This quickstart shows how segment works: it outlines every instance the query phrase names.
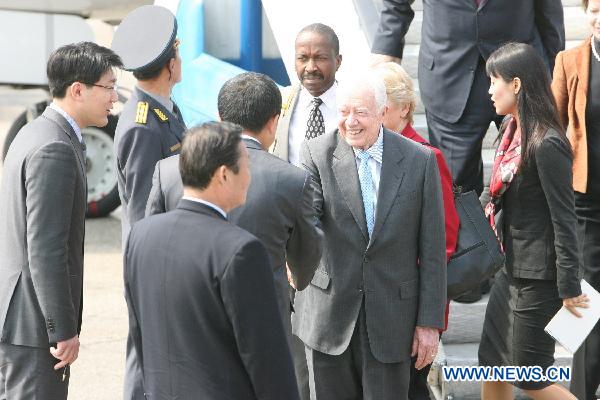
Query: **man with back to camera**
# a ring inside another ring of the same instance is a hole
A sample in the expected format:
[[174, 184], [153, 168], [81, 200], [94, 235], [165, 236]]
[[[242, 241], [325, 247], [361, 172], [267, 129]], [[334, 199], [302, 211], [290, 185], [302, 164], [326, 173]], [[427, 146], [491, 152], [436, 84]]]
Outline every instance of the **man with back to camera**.
[[416, 369], [434, 361], [438, 345], [438, 329], [444, 328], [446, 296], [444, 216], [440, 180], [434, 153], [429, 149], [382, 127], [383, 118], [387, 110], [385, 84], [371, 73], [340, 84], [337, 102], [340, 114], [338, 129], [303, 143], [301, 157], [303, 164], [316, 182], [315, 206], [323, 227], [325, 242], [322, 260], [308, 288], [296, 294], [294, 315], [292, 319], [293, 331], [305, 344], [308, 367], [311, 399], [407, 399], [412, 355], [417, 356]]
[[183, 196], [176, 209], [163, 214], [151, 216], [133, 226], [125, 254], [125, 285], [129, 316], [130, 335], [143, 372], [144, 389], [150, 399], [204, 399], [208, 400], [251, 399], [299, 399], [288, 345], [278, 306], [267, 252], [258, 239], [246, 231], [227, 221], [229, 212], [245, 202], [250, 176], [248, 151], [241, 139], [242, 127], [226, 122], [209, 122], [190, 130], [185, 136], [179, 160], [179, 168], [183, 185]]
[[[172, 89], [181, 79], [181, 59], [178, 52], [177, 23], [174, 15], [164, 7], [149, 5], [138, 8], [129, 13], [120, 24], [113, 39], [112, 49], [123, 58], [125, 69], [132, 72], [137, 81], [132, 95], [125, 104], [116, 128], [114, 145], [117, 162], [118, 188], [122, 206], [122, 242], [124, 248], [131, 225], [144, 217], [145, 208], [152, 182], [152, 171], [157, 161], [178, 153], [186, 126], [177, 106], [170, 98]], [[141, 386], [140, 372], [136, 362], [131, 353], [131, 341], [128, 337], [126, 351], [126, 365], [124, 389], [124, 399], [144, 400], [144, 395]]]
[[2, 337], [0, 341], [0, 398], [24, 400], [42, 399], [57, 400], [68, 398], [69, 367], [78, 357], [82, 314], [83, 264], [85, 217], [87, 202], [85, 147], [81, 131], [89, 126], [104, 127], [108, 122], [108, 115], [117, 99], [115, 69], [122, 66], [121, 59], [110, 50], [90, 42], [82, 42], [61, 47], [51, 54], [47, 64], [48, 84], [53, 100], [44, 113], [21, 129], [9, 149], [4, 163], [0, 201], [0, 327]]
[[[322, 234], [313, 205], [313, 189], [310, 175], [305, 171], [273, 156], [266, 151], [273, 141], [281, 105], [280, 91], [274, 81], [265, 75], [253, 72], [246, 72], [232, 78], [223, 85], [218, 96], [218, 113], [224, 121], [235, 123], [243, 127], [242, 139], [249, 153], [252, 178], [245, 204], [229, 212], [229, 220], [258, 237], [267, 249], [270, 259], [282, 317], [286, 332], [291, 341], [290, 303], [286, 270], [286, 261], [296, 286], [300, 290], [304, 289], [312, 278], [322, 253]], [[179, 155], [157, 162], [153, 179], [153, 185], [148, 203], [147, 215], [165, 212], [176, 207], [183, 193], [183, 187], [178, 169]]]

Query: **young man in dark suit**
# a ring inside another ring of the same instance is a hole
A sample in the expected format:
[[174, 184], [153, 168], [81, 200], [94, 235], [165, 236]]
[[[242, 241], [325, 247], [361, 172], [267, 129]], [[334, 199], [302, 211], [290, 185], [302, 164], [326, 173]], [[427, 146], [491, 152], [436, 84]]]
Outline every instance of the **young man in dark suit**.
[[230, 211], [245, 203], [250, 177], [248, 150], [241, 139], [241, 128], [235, 124], [211, 122], [190, 130], [184, 139], [179, 164], [184, 194], [176, 209], [166, 213], [149, 217], [133, 226], [125, 254], [125, 287], [130, 320], [130, 335], [143, 372], [144, 392], [153, 399], [299, 399], [289, 348], [280, 315], [267, 251], [257, 238], [227, 220]]
[[83, 252], [87, 195], [85, 151], [81, 130], [89, 126], [106, 126], [111, 107], [117, 101], [115, 69], [121, 67], [121, 59], [110, 50], [88, 41], [61, 47], [50, 56], [47, 66], [48, 83], [53, 100], [42, 115], [23, 127], [10, 146], [5, 160], [0, 195], [0, 331], [2, 335], [0, 346], [0, 399], [67, 399], [70, 366], [78, 357], [83, 283]]

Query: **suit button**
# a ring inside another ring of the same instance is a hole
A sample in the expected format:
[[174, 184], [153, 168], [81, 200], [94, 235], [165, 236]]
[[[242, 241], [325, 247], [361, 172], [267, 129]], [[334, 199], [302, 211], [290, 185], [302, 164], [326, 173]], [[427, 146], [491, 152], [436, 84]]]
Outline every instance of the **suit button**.
[[364, 259], [364, 263], [369, 263], [370, 261], [369, 257], [365, 256]]
[[358, 286], [358, 291], [362, 293], [364, 292], [364, 288], [362, 284]]

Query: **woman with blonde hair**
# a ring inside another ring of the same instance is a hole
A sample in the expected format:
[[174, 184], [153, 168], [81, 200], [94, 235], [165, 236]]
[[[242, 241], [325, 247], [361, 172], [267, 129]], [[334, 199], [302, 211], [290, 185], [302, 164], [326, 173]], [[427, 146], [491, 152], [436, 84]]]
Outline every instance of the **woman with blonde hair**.
[[[413, 116], [416, 106], [416, 99], [411, 78], [401, 66], [393, 62], [387, 62], [375, 66], [373, 71], [383, 79], [386, 89], [388, 110], [384, 118], [384, 127], [418, 143], [427, 146], [435, 153], [441, 179], [445, 216], [446, 248], [447, 261], [452, 255], [456, 247], [459, 223], [457, 211], [455, 207], [452, 186], [452, 176], [440, 150], [432, 146], [425, 140], [412, 128]], [[414, 357], [412, 363], [409, 390], [409, 400], [430, 399], [427, 385], [427, 378], [431, 364], [421, 363]], [[446, 311], [446, 327], [447, 327], [448, 305]]]

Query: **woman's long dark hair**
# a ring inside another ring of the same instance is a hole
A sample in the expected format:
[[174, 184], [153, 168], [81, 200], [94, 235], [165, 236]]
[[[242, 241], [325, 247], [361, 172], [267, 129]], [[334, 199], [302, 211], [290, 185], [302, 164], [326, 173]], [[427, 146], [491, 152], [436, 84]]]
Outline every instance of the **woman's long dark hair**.
[[[527, 44], [519, 43], [506, 43], [491, 54], [486, 63], [486, 71], [488, 75], [500, 78], [506, 82], [510, 82], [515, 78], [519, 78], [521, 82], [521, 87], [517, 97], [517, 110], [521, 131], [522, 165], [525, 167], [541, 143], [549, 128], [557, 130], [568, 144], [562, 124], [559, 118], [555, 100], [551, 91], [549, 70], [541, 57], [533, 47]], [[504, 129], [500, 129], [501, 136]]]

